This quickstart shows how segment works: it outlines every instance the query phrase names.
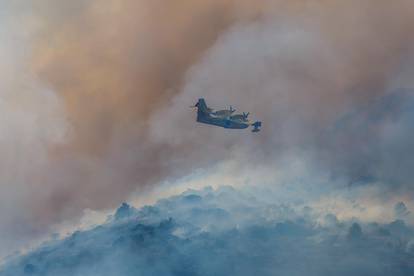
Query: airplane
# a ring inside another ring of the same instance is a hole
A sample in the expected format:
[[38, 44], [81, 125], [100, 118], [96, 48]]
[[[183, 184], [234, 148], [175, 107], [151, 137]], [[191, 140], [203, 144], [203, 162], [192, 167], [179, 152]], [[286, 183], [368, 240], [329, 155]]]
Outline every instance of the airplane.
[[253, 123], [249, 122], [248, 117], [250, 113], [245, 113], [232, 115], [236, 110], [231, 107], [227, 110], [223, 110], [215, 111], [207, 106], [205, 99], [201, 98], [197, 102], [193, 107], [197, 107], [197, 122], [207, 124], [218, 126], [225, 128], [232, 129], [245, 129], [251, 126], [253, 127], [252, 132], [259, 132], [262, 125], [261, 121], [257, 121]]

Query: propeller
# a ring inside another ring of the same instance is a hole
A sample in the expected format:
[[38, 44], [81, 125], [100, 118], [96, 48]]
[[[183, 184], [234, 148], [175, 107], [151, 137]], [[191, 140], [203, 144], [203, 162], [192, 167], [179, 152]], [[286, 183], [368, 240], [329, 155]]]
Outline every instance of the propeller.
[[195, 108], [199, 106], [199, 102], [198, 102], [192, 106], [189, 107], [191, 108]]
[[247, 120], [250, 113], [248, 111], [247, 113], [243, 112], [243, 119], [246, 120]]

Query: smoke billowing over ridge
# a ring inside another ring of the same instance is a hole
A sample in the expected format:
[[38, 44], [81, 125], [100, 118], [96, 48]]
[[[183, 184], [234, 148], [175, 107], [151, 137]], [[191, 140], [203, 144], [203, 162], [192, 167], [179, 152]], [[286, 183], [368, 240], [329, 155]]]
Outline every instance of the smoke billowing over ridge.
[[[27, 4], [19, 1], [4, 8], [24, 23], [6, 15], [1, 20], [8, 23], [1, 30], [6, 42], [0, 49], [1, 55], [14, 57], [0, 66], [0, 72], [13, 68], [10, 78], [2, 84], [1, 102], [7, 115], [4, 124], [12, 126], [3, 130], [0, 163], [8, 162], [1, 177], [1, 201], [7, 208], [0, 231], [10, 236], [22, 224], [27, 225], [26, 236], [40, 233], [55, 223], [78, 216], [84, 208], [99, 209], [112, 207], [137, 190], [142, 192], [160, 182], [185, 176], [192, 170], [228, 162], [235, 164], [230, 174], [246, 173], [257, 168], [278, 168], [280, 161], [295, 155], [310, 159], [313, 166], [352, 183], [367, 176], [387, 188], [388, 182], [405, 190], [410, 189], [408, 181], [410, 160], [408, 153], [398, 171], [389, 166], [399, 156], [397, 152], [409, 150], [408, 138], [412, 136], [410, 114], [397, 100], [393, 110], [394, 121], [388, 119], [389, 110], [380, 107], [375, 114], [376, 102], [401, 84], [395, 81], [413, 69], [406, 61], [412, 54], [413, 4], [408, 1], [344, 1], [340, 2], [316, 1], [297, 1], [293, 4], [286, 1], [145, 1], [119, 0], [62, 2], [42, 0]], [[237, 132], [230, 133], [193, 124], [194, 114], [186, 108], [202, 95], [213, 106], [222, 107], [231, 104], [242, 111], [249, 111], [264, 122], [263, 132], [258, 136]], [[339, 120], [351, 112], [367, 109], [366, 114], [351, 116], [351, 122], [340, 125]], [[350, 132], [361, 133], [358, 124], [370, 124], [355, 141]], [[412, 101], [411, 92], [404, 92], [406, 102]], [[372, 115], [382, 119], [372, 122]], [[331, 130], [336, 124], [342, 129]], [[370, 138], [380, 142], [371, 143]]]

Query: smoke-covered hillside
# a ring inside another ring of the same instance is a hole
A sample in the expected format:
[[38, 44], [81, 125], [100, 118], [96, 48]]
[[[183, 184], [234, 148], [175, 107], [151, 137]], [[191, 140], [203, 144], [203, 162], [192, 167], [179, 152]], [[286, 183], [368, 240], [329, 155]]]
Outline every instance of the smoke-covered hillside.
[[[154, 205], [136, 209], [126, 204], [122, 205], [106, 223], [88, 231], [76, 232], [68, 238], [49, 242], [28, 254], [14, 259], [4, 266], [1, 275], [7, 276], [30, 275], [55, 276], [140, 275], [319, 275], [414, 275], [414, 229], [402, 220], [395, 220], [388, 223], [362, 222], [356, 219], [340, 220], [333, 214], [324, 214], [304, 204], [288, 205], [268, 202], [260, 196], [256, 196], [244, 189], [236, 189], [229, 187], [223, 187], [215, 190], [208, 188], [198, 191], [190, 190], [180, 195], [161, 200]], [[401, 201], [395, 207], [396, 216], [404, 217], [409, 211]]]

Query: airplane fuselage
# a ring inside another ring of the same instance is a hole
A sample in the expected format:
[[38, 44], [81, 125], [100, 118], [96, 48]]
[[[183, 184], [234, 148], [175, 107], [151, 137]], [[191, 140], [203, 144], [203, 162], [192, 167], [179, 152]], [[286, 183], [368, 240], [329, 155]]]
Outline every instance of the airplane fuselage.
[[244, 122], [231, 120], [228, 118], [216, 117], [200, 112], [198, 112], [197, 117], [197, 122], [208, 124], [230, 129], [244, 129], [249, 127], [250, 125], [249, 124]]

